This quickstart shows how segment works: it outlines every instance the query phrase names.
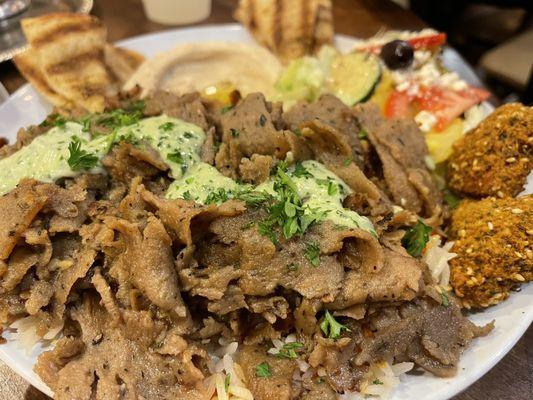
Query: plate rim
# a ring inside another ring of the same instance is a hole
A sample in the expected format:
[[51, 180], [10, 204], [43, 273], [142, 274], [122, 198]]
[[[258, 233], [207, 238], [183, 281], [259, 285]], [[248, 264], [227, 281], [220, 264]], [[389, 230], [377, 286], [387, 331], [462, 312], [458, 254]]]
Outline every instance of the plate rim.
[[[480, 367], [469, 372], [468, 376], [452, 378], [452, 385], [445, 391], [434, 396], [430, 400], [443, 400], [448, 399], [462, 392], [477, 381], [501, 361], [517, 343], [527, 330], [533, 321], [533, 304], [527, 308], [527, 313], [522, 316], [523, 319], [511, 336], [502, 346], [497, 347], [496, 353]], [[238, 23], [217, 23], [186, 27], [170, 28], [155, 32], [151, 32], [122, 39], [113, 43], [120, 46], [127, 46], [139, 41], [155, 38], [162, 35], [170, 35], [189, 33], [198, 33], [202, 35], [202, 31], [220, 30], [246, 32], [245, 28]], [[30, 371], [4, 351], [4, 347], [0, 345], [0, 359], [5, 362], [7, 366], [33, 386], [48, 396], [53, 397], [53, 392], [33, 371], [33, 367]], [[39, 94], [28, 82], [9, 95], [8, 99], [0, 105], [0, 113], [12, 102], [29, 90]], [[335, 39], [355, 42], [362, 39], [344, 34], [335, 34]], [[475, 348], [476, 343], [472, 343], [469, 347]], [[474, 314], [481, 315], [483, 311]], [[490, 104], [486, 103], [489, 107], [493, 108]], [[221, 41], [226, 40], [221, 37]], [[515, 296], [520, 295], [516, 292]]]

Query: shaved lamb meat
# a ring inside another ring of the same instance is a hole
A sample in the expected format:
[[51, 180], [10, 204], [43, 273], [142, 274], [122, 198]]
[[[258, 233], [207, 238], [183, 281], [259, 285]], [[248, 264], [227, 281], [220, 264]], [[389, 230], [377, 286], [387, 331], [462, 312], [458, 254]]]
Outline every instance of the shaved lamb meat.
[[[243, 346], [238, 357], [238, 361], [242, 368], [251, 390], [257, 400], [289, 400], [293, 399], [292, 376], [294, 372], [298, 367], [294, 360], [282, 359], [267, 354], [265, 348], [260, 346]], [[271, 376], [265, 378], [256, 376], [256, 366], [264, 362], [270, 366]]]
[[[144, 116], [166, 114], [200, 126], [207, 135], [193, 158], [216, 168], [224, 177], [216, 193], [201, 182], [200, 190], [210, 191], [204, 205], [191, 200], [195, 195], [171, 200], [167, 191], [170, 184], [183, 185], [181, 180], [172, 181], [166, 159], [146, 142], [139, 145], [120, 140], [101, 160], [102, 172], [90, 169], [73, 177], [46, 183], [26, 179], [0, 199], [0, 322], [7, 325], [24, 318], [39, 338], [55, 339], [53, 347], [39, 356], [35, 370], [59, 400], [175, 400], [220, 399], [222, 394], [259, 400], [333, 400], [369, 385], [370, 373], [377, 363], [409, 361], [438, 376], [450, 377], [456, 372], [461, 352], [476, 337], [486, 335], [493, 326], [476, 327], [463, 316], [452, 293], [447, 294], [433, 278], [423, 258], [412, 257], [401, 244], [406, 230], [421, 217], [430, 225], [440, 228], [443, 211], [441, 197], [425, 164], [426, 146], [415, 125], [406, 121], [385, 121], [369, 103], [350, 108], [332, 95], [324, 95], [314, 104], [299, 103], [285, 113], [281, 103], [271, 103], [260, 93], [251, 93], [224, 112], [195, 93], [179, 96], [159, 90], [145, 100]], [[297, 171], [324, 188], [316, 195], [335, 202], [331, 209], [308, 207], [310, 195], [301, 195], [293, 179]], [[373, 226], [360, 230], [331, 217], [336, 207], [343, 207], [369, 219]], [[300, 161], [318, 161], [350, 187], [330, 185], [335, 180], [315, 178]], [[47, 130], [40, 126], [20, 133], [18, 144], [0, 149], [0, 156], [8, 155]], [[120, 107], [132, 106], [135, 92], [112, 99]], [[368, 132], [368, 140], [359, 140], [361, 128]], [[214, 176], [208, 183], [216, 185], [220, 177]], [[227, 176], [237, 180], [226, 187]], [[188, 183], [190, 168], [182, 178]], [[104, 133], [116, 128], [104, 126]]]
[[369, 140], [373, 146], [382, 164], [383, 177], [386, 183], [386, 189], [390, 192], [395, 203], [426, 218], [434, 227], [441, 223], [442, 206], [442, 199], [439, 192], [428, 171], [424, 161], [428, 154], [427, 147], [423, 136], [414, 122], [406, 119], [385, 120], [380, 114], [378, 107], [369, 103], [355, 106], [355, 114], [367, 132]]
[[350, 108], [337, 98], [330, 94], [324, 94], [315, 102], [310, 104], [301, 102], [296, 105], [283, 115], [287, 128], [294, 132], [301, 130], [303, 126], [307, 123], [317, 120], [321, 123], [329, 126], [344, 136], [347, 142], [350, 147], [350, 151], [356, 164], [360, 167], [363, 165], [364, 159], [363, 152], [359, 138], [359, 134], [362, 128], [357, 119], [353, 114]]
[[460, 354], [473, 338], [487, 335], [492, 329], [492, 323], [480, 329], [463, 316], [455, 303], [451, 303], [447, 306], [441, 305], [436, 305], [430, 301], [418, 300], [387, 312], [369, 317], [370, 327], [373, 333], [370, 337], [365, 337], [360, 344], [361, 352], [355, 356], [355, 364], [360, 365], [374, 361], [386, 359], [408, 360], [413, 362], [437, 376], [448, 377], [455, 375]]

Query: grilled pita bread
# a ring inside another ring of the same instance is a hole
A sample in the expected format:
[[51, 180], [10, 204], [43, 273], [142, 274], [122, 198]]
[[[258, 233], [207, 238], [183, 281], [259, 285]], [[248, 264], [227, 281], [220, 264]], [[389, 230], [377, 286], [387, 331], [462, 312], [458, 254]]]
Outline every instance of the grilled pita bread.
[[137, 69], [144, 60], [144, 57], [138, 53], [127, 49], [117, 47], [107, 43], [104, 48], [104, 59], [105, 63], [114, 76], [122, 86]]
[[258, 42], [272, 50], [282, 61], [287, 62], [294, 58], [314, 53], [324, 44], [331, 44], [333, 40], [333, 29], [332, 8], [330, 0], [241, 0], [235, 14], [235, 18], [245, 25]]
[[34, 18], [25, 19], [21, 22], [23, 31], [34, 53], [48, 85], [64, 97], [92, 112], [104, 111], [105, 103], [105, 96], [109, 90], [112, 83], [103, 60], [103, 49], [106, 42], [106, 29], [98, 19], [89, 15], [64, 13], [66, 14], [51, 14]]
[[[100, 112], [105, 109], [107, 97], [117, 93], [123, 81], [131, 74], [143, 57], [133, 52], [117, 49], [106, 43], [107, 32], [105, 26], [95, 17], [83, 14], [65, 13], [56, 13], [22, 20], [21, 25], [29, 44], [30, 49], [15, 58], [15, 63], [25, 77], [48, 99], [56, 106], [69, 109], [76, 107], [92, 112]], [[107, 66], [106, 61], [110, 61], [112, 65]]]
[[72, 106], [70, 101], [55, 91], [48, 83], [37, 62], [36, 62], [38, 58], [32, 49], [29, 49], [16, 57], [15, 62], [16, 66], [23, 76], [33, 85], [35, 89], [51, 102], [56, 107], [69, 109]]

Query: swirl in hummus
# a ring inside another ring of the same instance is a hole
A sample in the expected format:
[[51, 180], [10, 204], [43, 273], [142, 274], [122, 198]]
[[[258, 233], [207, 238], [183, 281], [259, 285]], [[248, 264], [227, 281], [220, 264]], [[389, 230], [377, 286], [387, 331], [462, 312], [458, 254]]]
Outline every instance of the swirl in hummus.
[[143, 63], [125, 84], [124, 89], [129, 90], [138, 85], [142, 88], [142, 96], [158, 89], [163, 89], [177, 94], [181, 94], [193, 91], [201, 91], [208, 87], [215, 86], [223, 82], [228, 82], [244, 95], [253, 92], [263, 92], [268, 96], [272, 94], [274, 85], [280, 74], [282, 68], [280, 63], [274, 55], [264, 48], [256, 46], [238, 43], [216, 42], [207, 42], [203, 43], [188, 43], [180, 45], [169, 51], [161, 53]]

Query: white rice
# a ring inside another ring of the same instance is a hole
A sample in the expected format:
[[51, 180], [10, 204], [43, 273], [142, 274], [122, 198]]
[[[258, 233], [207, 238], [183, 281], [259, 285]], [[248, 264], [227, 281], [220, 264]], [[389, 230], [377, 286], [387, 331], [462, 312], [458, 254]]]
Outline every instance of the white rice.
[[[206, 400], [253, 400], [253, 395], [247, 387], [246, 379], [243, 371], [240, 365], [233, 360], [234, 355], [238, 349], [238, 342], [232, 342], [227, 344], [222, 341], [218, 342], [223, 346], [216, 350], [212, 356], [213, 365], [210, 367], [212, 375], [205, 380], [204, 384], [206, 392]], [[226, 386], [227, 379], [230, 383]]]
[[403, 375], [414, 367], [414, 363], [406, 362], [396, 364], [392, 364], [385, 361], [372, 364], [361, 385], [361, 393], [356, 392], [346, 393], [338, 396], [339, 400], [356, 400], [363, 399], [370, 396], [371, 397], [381, 399], [388, 399], [400, 383], [402, 374]]
[[450, 271], [450, 267], [448, 262], [456, 256], [456, 254], [451, 252], [450, 251], [453, 246], [454, 242], [448, 242], [443, 245], [440, 235], [431, 235], [428, 243], [426, 246], [422, 259], [428, 266], [432, 277], [435, 283], [445, 288], [449, 288]]
[[51, 329], [43, 336], [37, 335], [38, 318], [34, 316], [30, 316], [14, 321], [8, 328], [16, 331], [12, 333], [11, 339], [16, 343], [18, 347], [24, 350], [28, 355], [38, 343], [42, 341], [52, 341], [58, 337], [63, 328], [63, 324]]
[[290, 334], [285, 338], [281, 340], [279, 339], [273, 339], [272, 342], [274, 347], [270, 348], [267, 352], [272, 355], [277, 355], [282, 349], [286, 344], [293, 343], [297, 341], [296, 335], [292, 334]]

